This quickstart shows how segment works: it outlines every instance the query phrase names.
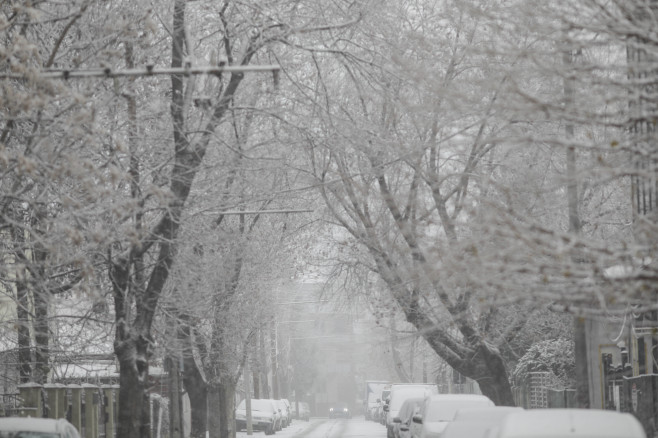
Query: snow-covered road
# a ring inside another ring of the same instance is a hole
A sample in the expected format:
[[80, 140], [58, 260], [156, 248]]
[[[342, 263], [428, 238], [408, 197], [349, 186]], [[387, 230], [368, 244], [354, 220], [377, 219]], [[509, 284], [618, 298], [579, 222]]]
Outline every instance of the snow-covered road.
[[[344, 419], [311, 418], [309, 422], [295, 420], [291, 425], [275, 434], [273, 438], [383, 438], [387, 435], [385, 427], [377, 423], [365, 420], [361, 415], [348, 420]], [[252, 436], [255, 438], [265, 438], [264, 432], [254, 432]], [[237, 432], [237, 438], [249, 438], [245, 431]]]

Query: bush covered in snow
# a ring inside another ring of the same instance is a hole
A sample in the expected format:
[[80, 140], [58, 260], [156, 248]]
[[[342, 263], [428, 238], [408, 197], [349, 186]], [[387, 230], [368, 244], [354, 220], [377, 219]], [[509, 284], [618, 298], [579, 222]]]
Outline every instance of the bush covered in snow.
[[575, 371], [574, 344], [573, 340], [562, 338], [541, 341], [532, 345], [524, 355], [519, 360], [513, 373], [514, 381], [519, 383], [527, 381], [528, 374], [532, 372], [551, 372], [555, 377], [555, 385], [565, 388], [574, 387], [575, 379]]

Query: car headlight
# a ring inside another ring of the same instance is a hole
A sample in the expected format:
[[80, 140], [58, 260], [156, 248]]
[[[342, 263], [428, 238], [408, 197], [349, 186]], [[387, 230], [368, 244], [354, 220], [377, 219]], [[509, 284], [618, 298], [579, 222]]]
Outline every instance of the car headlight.
[[348, 412], [348, 409], [346, 408], [343, 409], [344, 412]]
[[332, 412], [335, 410], [332, 408], [330, 408], [329, 411]]

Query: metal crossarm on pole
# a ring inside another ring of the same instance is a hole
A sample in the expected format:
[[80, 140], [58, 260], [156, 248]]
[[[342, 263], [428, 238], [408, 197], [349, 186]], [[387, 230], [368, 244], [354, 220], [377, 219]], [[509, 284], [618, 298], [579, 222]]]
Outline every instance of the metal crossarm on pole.
[[[276, 65], [255, 65], [233, 66], [193, 66], [177, 67], [157, 68], [151, 65], [147, 65], [143, 67], [131, 69], [113, 69], [109, 67], [105, 68], [78, 70], [59, 69], [55, 70], [51, 69], [36, 73], [36, 78], [49, 79], [65, 79], [94, 78], [99, 77], [104, 78], [137, 77], [165, 75], [181, 75], [185, 76], [194, 75], [218, 75], [224, 73], [268, 72], [280, 71], [280, 66]], [[34, 76], [28, 73], [0, 73], [0, 79], [27, 79]]]

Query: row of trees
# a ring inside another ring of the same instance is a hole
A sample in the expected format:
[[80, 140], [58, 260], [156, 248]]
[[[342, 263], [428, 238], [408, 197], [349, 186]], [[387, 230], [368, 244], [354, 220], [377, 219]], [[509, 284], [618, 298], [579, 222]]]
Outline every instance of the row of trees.
[[[350, 276], [361, 279], [373, 274], [386, 284], [386, 294], [441, 358], [462, 374], [477, 380], [483, 392], [500, 404], [514, 404], [508, 371], [510, 346], [545, 307], [577, 315], [576, 322], [613, 313], [653, 311], [655, 304], [653, 265], [655, 223], [652, 212], [655, 201], [654, 102], [655, 45], [650, 26], [656, 25], [653, 2], [461, 2], [437, 2], [388, 3], [364, 19], [350, 41], [350, 54], [331, 75], [322, 75], [322, 68], [334, 64], [334, 53], [314, 58], [322, 101], [312, 107], [320, 112], [308, 141], [309, 163], [332, 220], [347, 233], [339, 259]], [[576, 326], [576, 349], [583, 352], [581, 323]]]
[[[185, 366], [184, 382], [193, 402], [193, 434], [231, 437], [234, 390], [250, 348], [272, 309], [271, 284], [294, 275], [314, 259], [332, 268], [332, 278], [353, 286], [383, 319], [400, 311], [439, 357], [460, 373], [478, 381], [483, 392], [500, 404], [513, 404], [508, 368], [528, 345], [519, 335], [547, 309], [583, 316], [634, 309], [654, 310], [655, 170], [655, 12], [652, 0], [552, 2], [516, 1], [339, 1], [328, 3], [297, 0], [147, 3], [74, 1], [2, 4], [0, 18], [4, 50], [0, 52], [2, 126], [0, 134], [4, 292], [16, 302], [16, 325], [6, 336], [15, 343], [22, 380], [47, 381], [52, 347], [61, 343], [52, 333], [52, 305], [62, 297], [87, 302], [98, 327], [112, 327], [113, 349], [120, 364], [119, 436], [148, 436], [148, 365], [157, 357]], [[172, 67], [170, 76], [118, 76], [114, 72], [143, 66]], [[179, 69], [198, 65], [229, 66], [237, 69], [199, 77]], [[264, 73], [248, 73], [238, 68], [273, 64], [280, 66]], [[86, 79], [73, 79], [73, 72], [92, 70]], [[298, 209], [315, 210], [316, 215], [284, 213]], [[61, 78], [48, 78], [44, 71], [61, 71]], [[318, 228], [327, 232], [317, 244]], [[206, 417], [207, 409], [223, 415]]]

